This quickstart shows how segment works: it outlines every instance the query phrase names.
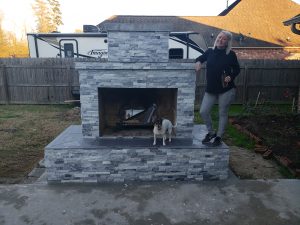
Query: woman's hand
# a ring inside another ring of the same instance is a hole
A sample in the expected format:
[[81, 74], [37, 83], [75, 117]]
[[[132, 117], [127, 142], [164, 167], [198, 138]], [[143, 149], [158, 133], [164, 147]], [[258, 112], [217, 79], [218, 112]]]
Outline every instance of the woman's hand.
[[229, 83], [231, 81], [231, 77], [230, 76], [226, 76], [224, 79], [224, 82]]
[[199, 61], [195, 63], [195, 68], [196, 72], [199, 72], [201, 68], [201, 61], [200, 63]]

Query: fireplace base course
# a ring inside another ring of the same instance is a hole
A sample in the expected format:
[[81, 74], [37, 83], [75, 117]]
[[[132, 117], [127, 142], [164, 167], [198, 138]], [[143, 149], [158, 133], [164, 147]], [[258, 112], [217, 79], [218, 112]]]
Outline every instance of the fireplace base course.
[[162, 146], [162, 140], [159, 138], [157, 146], [152, 146], [152, 138], [106, 138], [96, 140], [84, 139], [81, 132], [81, 126], [77, 125], [72, 125], [61, 134], [45, 148], [45, 163], [48, 183], [96, 183], [117, 182], [140, 181], [168, 181], [181, 180], [185, 181], [222, 180], [228, 178], [229, 147], [224, 144], [218, 147], [208, 147], [201, 144], [201, 140], [206, 133], [205, 127], [201, 125], [194, 126], [192, 143], [189, 139], [174, 138], [171, 143], [167, 142], [167, 146]]

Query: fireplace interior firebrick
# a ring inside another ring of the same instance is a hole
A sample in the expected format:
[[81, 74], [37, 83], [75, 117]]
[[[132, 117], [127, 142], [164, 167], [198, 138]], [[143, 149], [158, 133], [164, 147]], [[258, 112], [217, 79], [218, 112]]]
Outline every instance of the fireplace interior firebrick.
[[156, 118], [160, 117], [167, 118], [175, 124], [177, 108], [177, 96], [178, 88], [98, 88], [99, 112], [99, 130], [102, 137], [112, 136], [127, 137], [125, 136], [144, 137], [152, 136], [153, 124]]

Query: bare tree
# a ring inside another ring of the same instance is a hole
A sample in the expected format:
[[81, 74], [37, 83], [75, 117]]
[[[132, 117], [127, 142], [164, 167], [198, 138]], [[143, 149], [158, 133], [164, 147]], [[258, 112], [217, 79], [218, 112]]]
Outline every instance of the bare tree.
[[6, 34], [6, 33], [2, 27], [3, 15], [3, 14], [0, 10], [0, 57], [6, 57], [10, 54], [8, 53], [9, 51], [9, 43], [8, 38]]

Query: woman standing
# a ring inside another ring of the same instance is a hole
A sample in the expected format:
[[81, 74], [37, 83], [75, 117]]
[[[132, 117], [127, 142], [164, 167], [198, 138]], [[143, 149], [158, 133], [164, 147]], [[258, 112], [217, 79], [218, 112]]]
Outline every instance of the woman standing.
[[[206, 78], [207, 82], [204, 97], [200, 109], [200, 114], [206, 125], [208, 132], [202, 142], [204, 144], [209, 144], [213, 146], [217, 146], [222, 144], [222, 137], [224, 133], [228, 119], [228, 113], [229, 107], [235, 97], [236, 89], [234, 82], [235, 77], [240, 73], [240, 69], [235, 52], [231, 51], [232, 41], [232, 34], [227, 31], [221, 31], [215, 41], [213, 48], [208, 50], [196, 59], [195, 69], [197, 72], [201, 70], [202, 63], [206, 62]], [[213, 129], [211, 116], [210, 115], [212, 107], [218, 101], [219, 117], [218, 129], [217, 132]], [[214, 139], [212, 143], [210, 141]]]

